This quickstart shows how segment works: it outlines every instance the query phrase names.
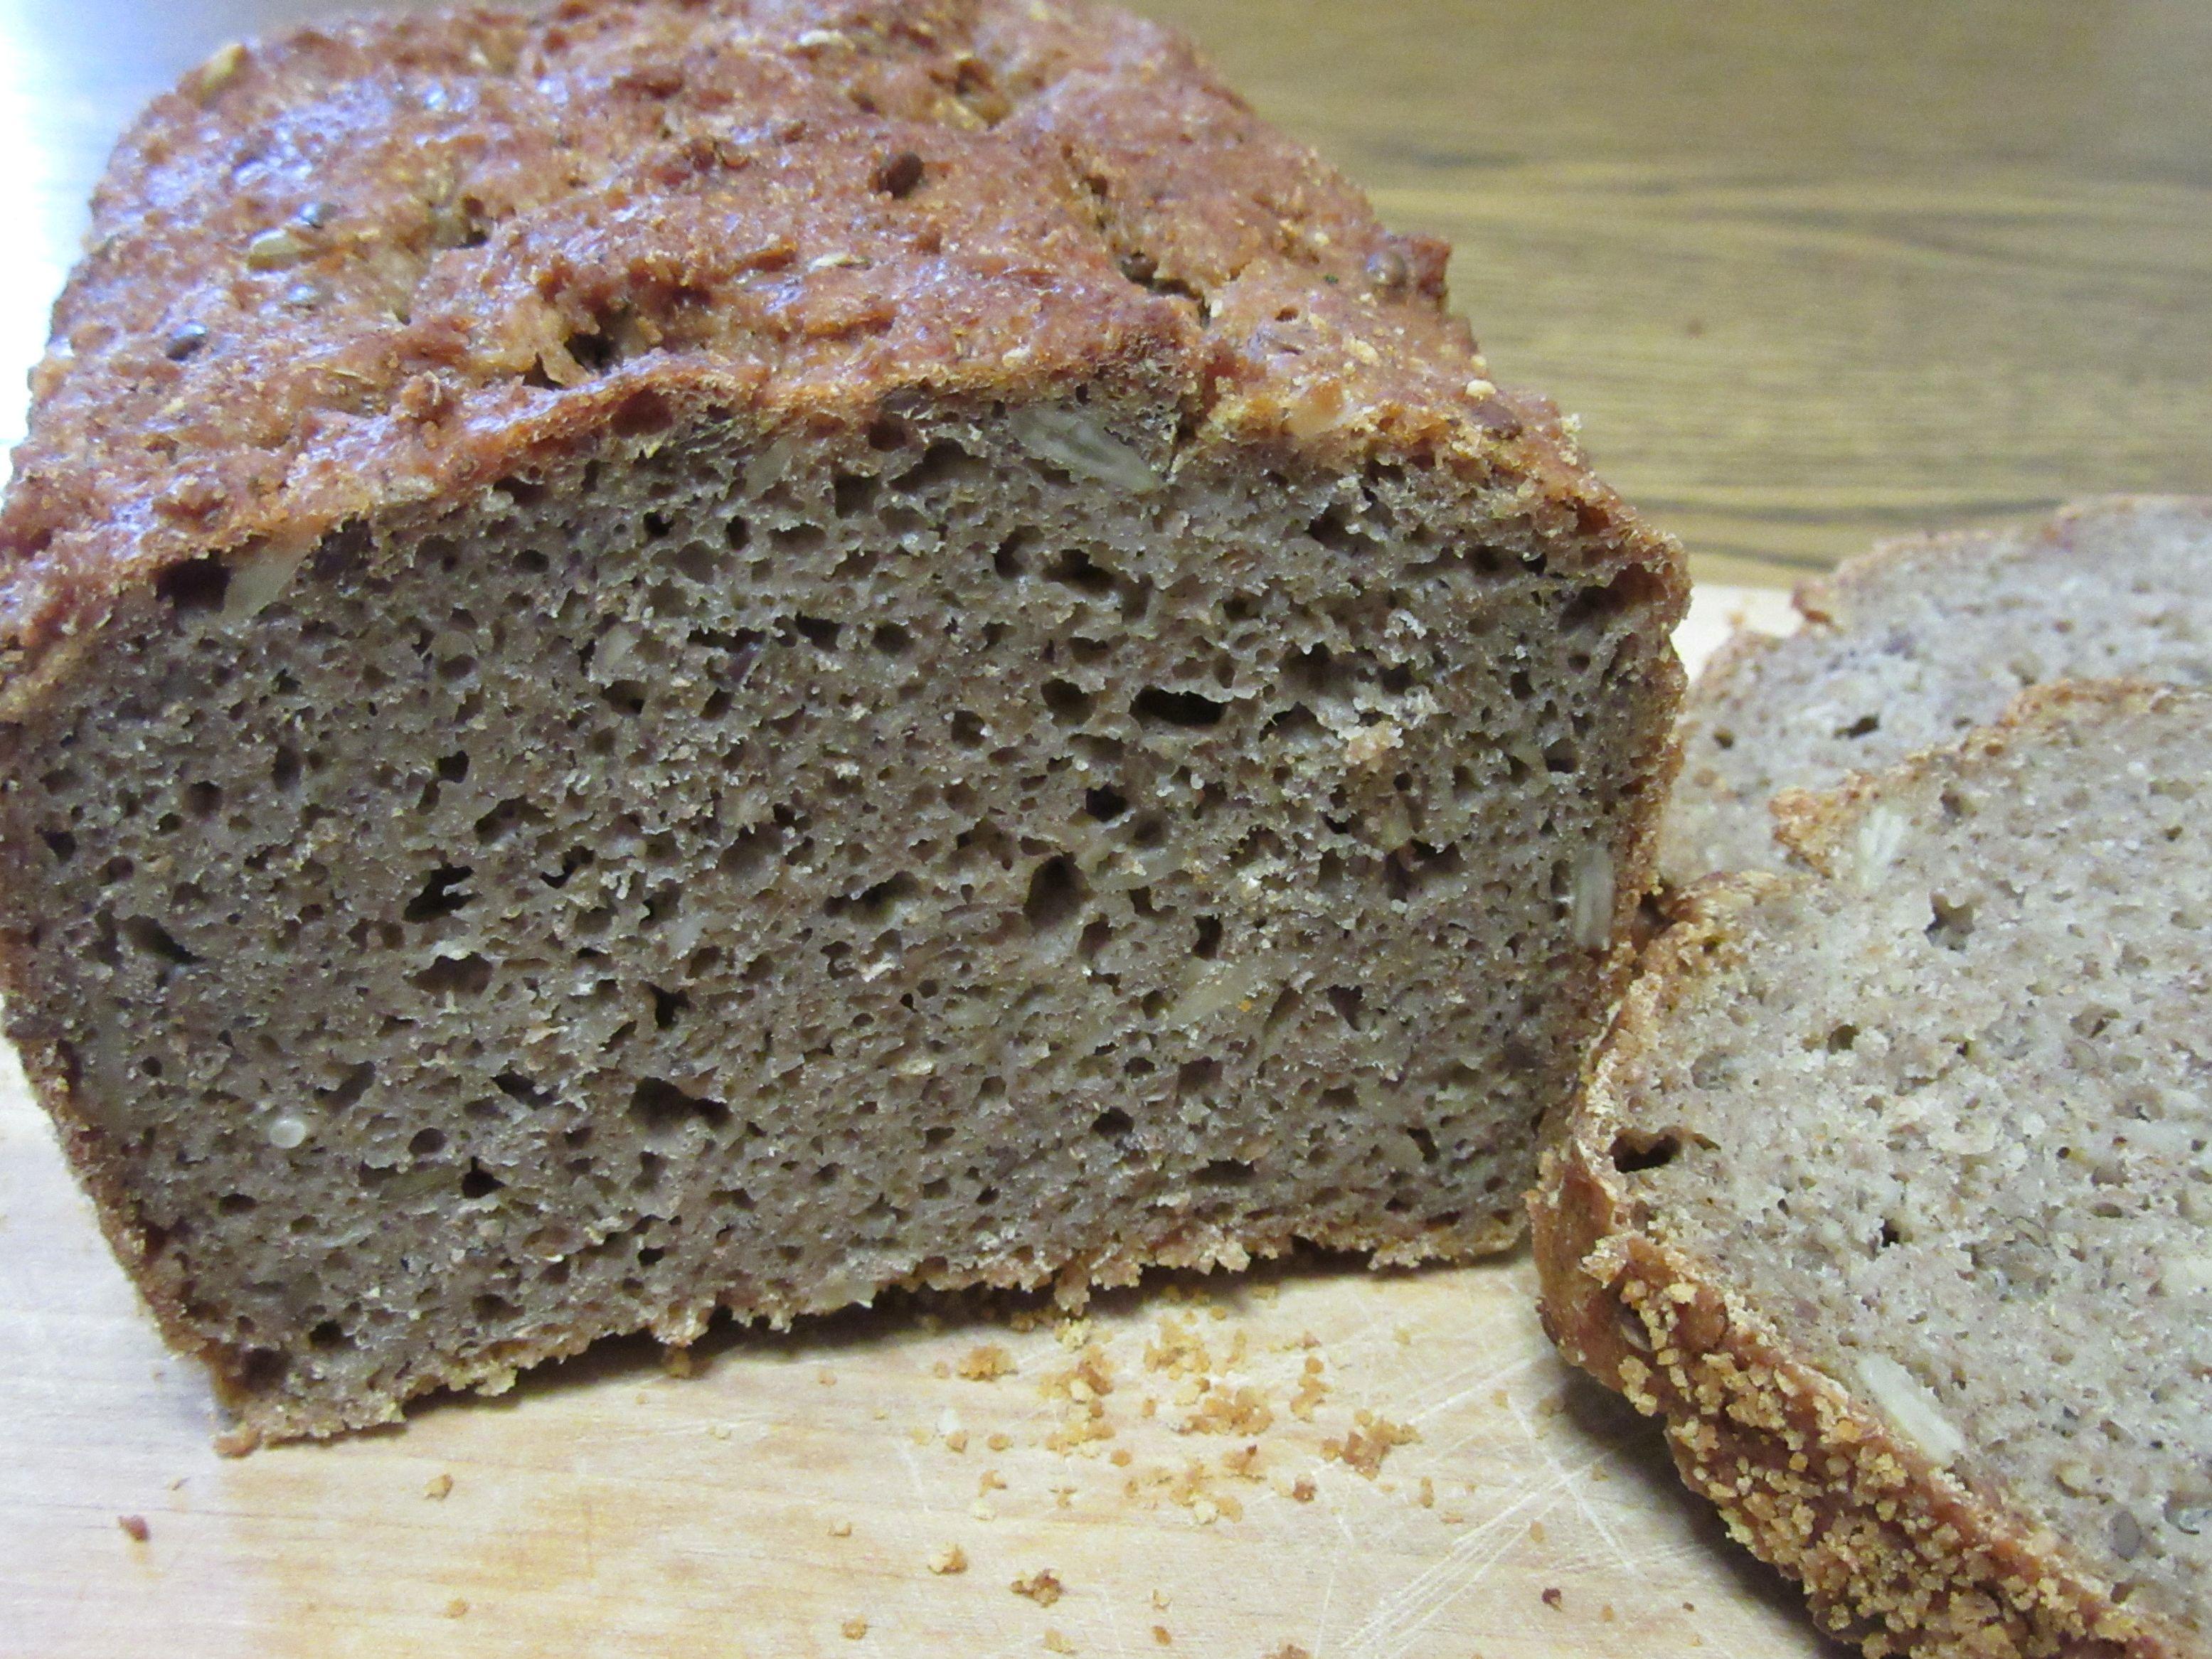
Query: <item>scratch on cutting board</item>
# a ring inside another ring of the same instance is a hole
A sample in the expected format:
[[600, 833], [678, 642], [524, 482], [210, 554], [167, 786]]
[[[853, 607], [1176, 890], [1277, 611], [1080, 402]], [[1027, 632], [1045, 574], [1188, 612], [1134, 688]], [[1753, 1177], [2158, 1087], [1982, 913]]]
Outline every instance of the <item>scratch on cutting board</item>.
[[1601, 1452], [1571, 1471], [1553, 1462], [1553, 1479], [1528, 1490], [1463, 1534], [1444, 1557], [1385, 1598], [1347, 1640], [1341, 1650], [1342, 1659], [1399, 1659], [1407, 1643], [1444, 1608], [1486, 1577], [1494, 1565], [1522, 1540], [1514, 1521], [1532, 1509], [1548, 1503], [1610, 1455]]
[[[1527, 1440], [1570, 1495], [1578, 1512], [1606, 1545], [1613, 1558], [1612, 1564], [1642, 1581], [1645, 1577], [1641, 1565], [1632, 1558], [1611, 1528], [1588, 1501], [1582, 1480], [1567, 1481], [1557, 1455], [1530, 1423], [1526, 1413], [1516, 1401], [1512, 1406], [1513, 1413]], [[1592, 1462], [1609, 1461], [1610, 1452], [1601, 1455]]]
[[[1494, 1389], [1508, 1378], [1552, 1359], [1548, 1353], [1536, 1353], [1525, 1356], [1505, 1365], [1484, 1371], [1469, 1382], [1441, 1399], [1413, 1412], [1410, 1419], [1417, 1425], [1453, 1409], [1484, 1391]], [[1467, 1372], [1463, 1371], [1438, 1380], [1441, 1386], [1450, 1386]]]
[[915, 1500], [925, 1516], [933, 1520], [937, 1512], [920, 1472], [919, 1464], [911, 1448], [902, 1437], [890, 1436], [891, 1440], [907, 1472]]

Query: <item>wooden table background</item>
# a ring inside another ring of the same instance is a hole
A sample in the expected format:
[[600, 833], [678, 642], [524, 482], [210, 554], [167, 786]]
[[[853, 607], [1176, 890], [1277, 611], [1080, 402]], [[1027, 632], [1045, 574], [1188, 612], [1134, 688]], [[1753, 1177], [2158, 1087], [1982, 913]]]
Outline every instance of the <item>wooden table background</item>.
[[[529, 1383], [507, 1403], [435, 1407], [404, 1434], [216, 1461], [204, 1383], [158, 1350], [19, 1091], [0, 1087], [0, 1653], [919, 1653], [1176, 1651], [1256, 1659], [1292, 1641], [1322, 1658], [1817, 1650], [1795, 1602], [1673, 1486], [1645, 1427], [1563, 1372], [1534, 1334], [1526, 1260], [1434, 1275], [1311, 1270], [1215, 1291], [1215, 1355], [1242, 1328], [1253, 1346], [1243, 1367], [1278, 1416], [1262, 1481], [1213, 1480], [1247, 1515], [1211, 1524], [1177, 1472], [1231, 1447], [1136, 1418], [1138, 1396], [1180, 1388], [1142, 1358], [1177, 1304], [1120, 1298], [1097, 1328], [1121, 1376], [1121, 1466], [1042, 1446], [1068, 1407], [1039, 1391], [1067, 1362], [1048, 1328], [1017, 1336], [966, 1311], [933, 1332], [911, 1317], [823, 1322], [790, 1340], [717, 1338], [704, 1377], [665, 1383], [635, 1347], [617, 1347]], [[1455, 289], [1506, 380], [1543, 387], [1580, 414], [1601, 469], [1689, 547], [1701, 578], [1778, 584], [1901, 529], [2019, 515], [2088, 491], [2212, 489], [2212, 8], [2197, 0], [1143, 0], [1195, 33], [1258, 106], [1370, 185], [1389, 219], [1455, 240]], [[0, 381], [21, 385], [109, 141], [138, 102], [224, 40], [332, 9], [307, 0], [0, 0]], [[1371, 1481], [1325, 1455], [1364, 1405], [1422, 1430]], [[983, 1340], [1006, 1343], [1019, 1372], [993, 1385], [935, 1375]], [[1304, 1358], [1322, 1354], [1334, 1392], [1311, 1424], [1284, 1415]], [[1066, 1599], [1049, 1608], [1007, 1593], [1010, 1578], [1048, 1565], [1067, 1573]], [[959, 1540], [972, 1570], [937, 1576], [927, 1559]], [[20, 433], [20, 396], [0, 397], [0, 442]], [[149, 1519], [145, 1545], [117, 1530], [121, 1512]], [[1284, 1493], [1301, 1474], [1317, 1481], [1310, 1505]]]

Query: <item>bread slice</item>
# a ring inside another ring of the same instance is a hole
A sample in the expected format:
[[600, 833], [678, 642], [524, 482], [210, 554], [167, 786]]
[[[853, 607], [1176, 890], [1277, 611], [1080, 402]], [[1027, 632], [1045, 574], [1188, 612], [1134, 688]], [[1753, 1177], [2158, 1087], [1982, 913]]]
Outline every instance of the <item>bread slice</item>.
[[2056, 678], [2122, 677], [2196, 684], [2212, 683], [2212, 498], [2114, 498], [2081, 502], [2027, 528], [1930, 536], [1886, 544], [1807, 586], [1795, 599], [1806, 625], [1783, 640], [1741, 633], [1721, 651], [1692, 687], [1682, 715], [1683, 770], [1662, 830], [1662, 875], [1676, 886], [1716, 871], [1781, 868], [1769, 803], [1784, 787], [1830, 788], [1854, 770], [1875, 769], [1996, 719], [2020, 689]]
[[1752, 1549], [1802, 1580], [1823, 1624], [1873, 1654], [2203, 1654], [2212, 1600], [2212, 693], [2110, 683], [2054, 685], [2026, 694], [1999, 725], [1826, 797], [1791, 797], [1784, 823], [1809, 871], [1716, 878], [1694, 889], [1633, 987], [1534, 1205], [1546, 1324], [1566, 1355], [1649, 1413], [1662, 1415], [1677, 1465]]
[[11, 1032], [123, 1258], [176, 1344], [204, 1355], [250, 1433], [321, 1435], [385, 1419], [432, 1387], [503, 1388], [519, 1369], [619, 1331], [689, 1341], [719, 1308], [772, 1322], [867, 1300], [885, 1286], [1122, 1283], [1146, 1263], [1233, 1264], [1304, 1238], [1398, 1262], [1498, 1249], [1517, 1236], [1539, 1117], [1564, 1097], [1621, 974], [1620, 931], [1647, 879], [1680, 677], [1668, 641], [1686, 594], [1678, 553], [1590, 476], [1547, 404], [1498, 392], [1443, 297], [1442, 245], [1385, 232], [1345, 179], [1257, 120], [1170, 33], [1114, 10], [993, 0], [638, 3], [348, 24], [216, 57], [127, 137], [100, 191], [92, 250], [62, 302], [4, 531], [4, 971]]

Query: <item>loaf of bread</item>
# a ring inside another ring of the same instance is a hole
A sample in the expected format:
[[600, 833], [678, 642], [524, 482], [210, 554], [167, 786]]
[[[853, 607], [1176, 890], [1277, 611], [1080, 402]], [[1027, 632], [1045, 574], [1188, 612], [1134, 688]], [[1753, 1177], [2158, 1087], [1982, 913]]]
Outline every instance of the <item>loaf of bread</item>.
[[1342, 177], [1258, 121], [1173, 35], [1112, 9], [1024, 0], [614, 0], [343, 25], [216, 55], [127, 137], [99, 194], [91, 249], [63, 300], [0, 535], [4, 973], [10, 1031], [113, 1243], [173, 1343], [206, 1357], [246, 1435], [322, 1435], [387, 1419], [430, 1388], [502, 1389], [521, 1367], [638, 1328], [684, 1344], [718, 1311], [779, 1322], [896, 1286], [1126, 1283], [1146, 1263], [1235, 1264], [1304, 1239], [1395, 1262], [1491, 1251], [1516, 1237], [1539, 1118], [1564, 1098], [1622, 972], [1621, 932], [1650, 872], [1680, 678], [1668, 639], [1686, 599], [1678, 552], [1591, 477], [1548, 404], [1498, 391], [1443, 296], [1444, 246], [1386, 232]]
[[1675, 1462], [1744, 1543], [1802, 1580], [1823, 1623], [1871, 1655], [2204, 1655], [2212, 1577], [2212, 963], [2204, 945], [2212, 915], [2212, 692], [2105, 682], [2026, 692], [2002, 723], [1829, 795], [1787, 798], [1784, 831], [1809, 870], [1718, 878], [1694, 888], [1632, 988], [1534, 1204], [1546, 1325], [1568, 1357], [1665, 1422]]
[[1876, 769], [1996, 719], [2021, 689], [2057, 678], [2124, 677], [2194, 684], [2212, 684], [2212, 498], [2144, 498], [2083, 501], [2028, 528], [1924, 537], [1887, 544], [1810, 584], [1796, 597], [1805, 626], [1784, 640], [1745, 634], [1726, 645], [1689, 692], [1682, 718], [1683, 771], [1662, 830], [1661, 873], [1677, 886], [1717, 870], [1779, 869], [1770, 802], [1785, 787], [1831, 788], [1852, 771]]

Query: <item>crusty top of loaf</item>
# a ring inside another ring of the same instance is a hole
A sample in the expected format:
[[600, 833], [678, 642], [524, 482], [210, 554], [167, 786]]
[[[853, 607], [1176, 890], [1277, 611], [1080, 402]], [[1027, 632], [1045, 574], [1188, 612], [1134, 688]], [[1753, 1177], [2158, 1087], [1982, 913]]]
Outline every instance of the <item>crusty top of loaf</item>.
[[1345, 178], [1258, 120], [1173, 33], [1113, 9], [1054, 0], [572, 0], [538, 16], [486, 9], [356, 22], [220, 52], [151, 107], [120, 145], [97, 195], [88, 252], [61, 300], [0, 532], [0, 674], [101, 616], [116, 592], [196, 556], [311, 538], [344, 519], [491, 480], [601, 423], [665, 420], [672, 400], [732, 410], [762, 422], [858, 419], [902, 391], [1019, 398], [1101, 374], [1179, 404], [1183, 445], [1275, 437], [1307, 453], [1401, 451], [1499, 477], [1537, 514], [1650, 544], [1581, 462], [1547, 404], [1496, 392], [1466, 326], [1443, 311], [1444, 245], [1386, 232]]

